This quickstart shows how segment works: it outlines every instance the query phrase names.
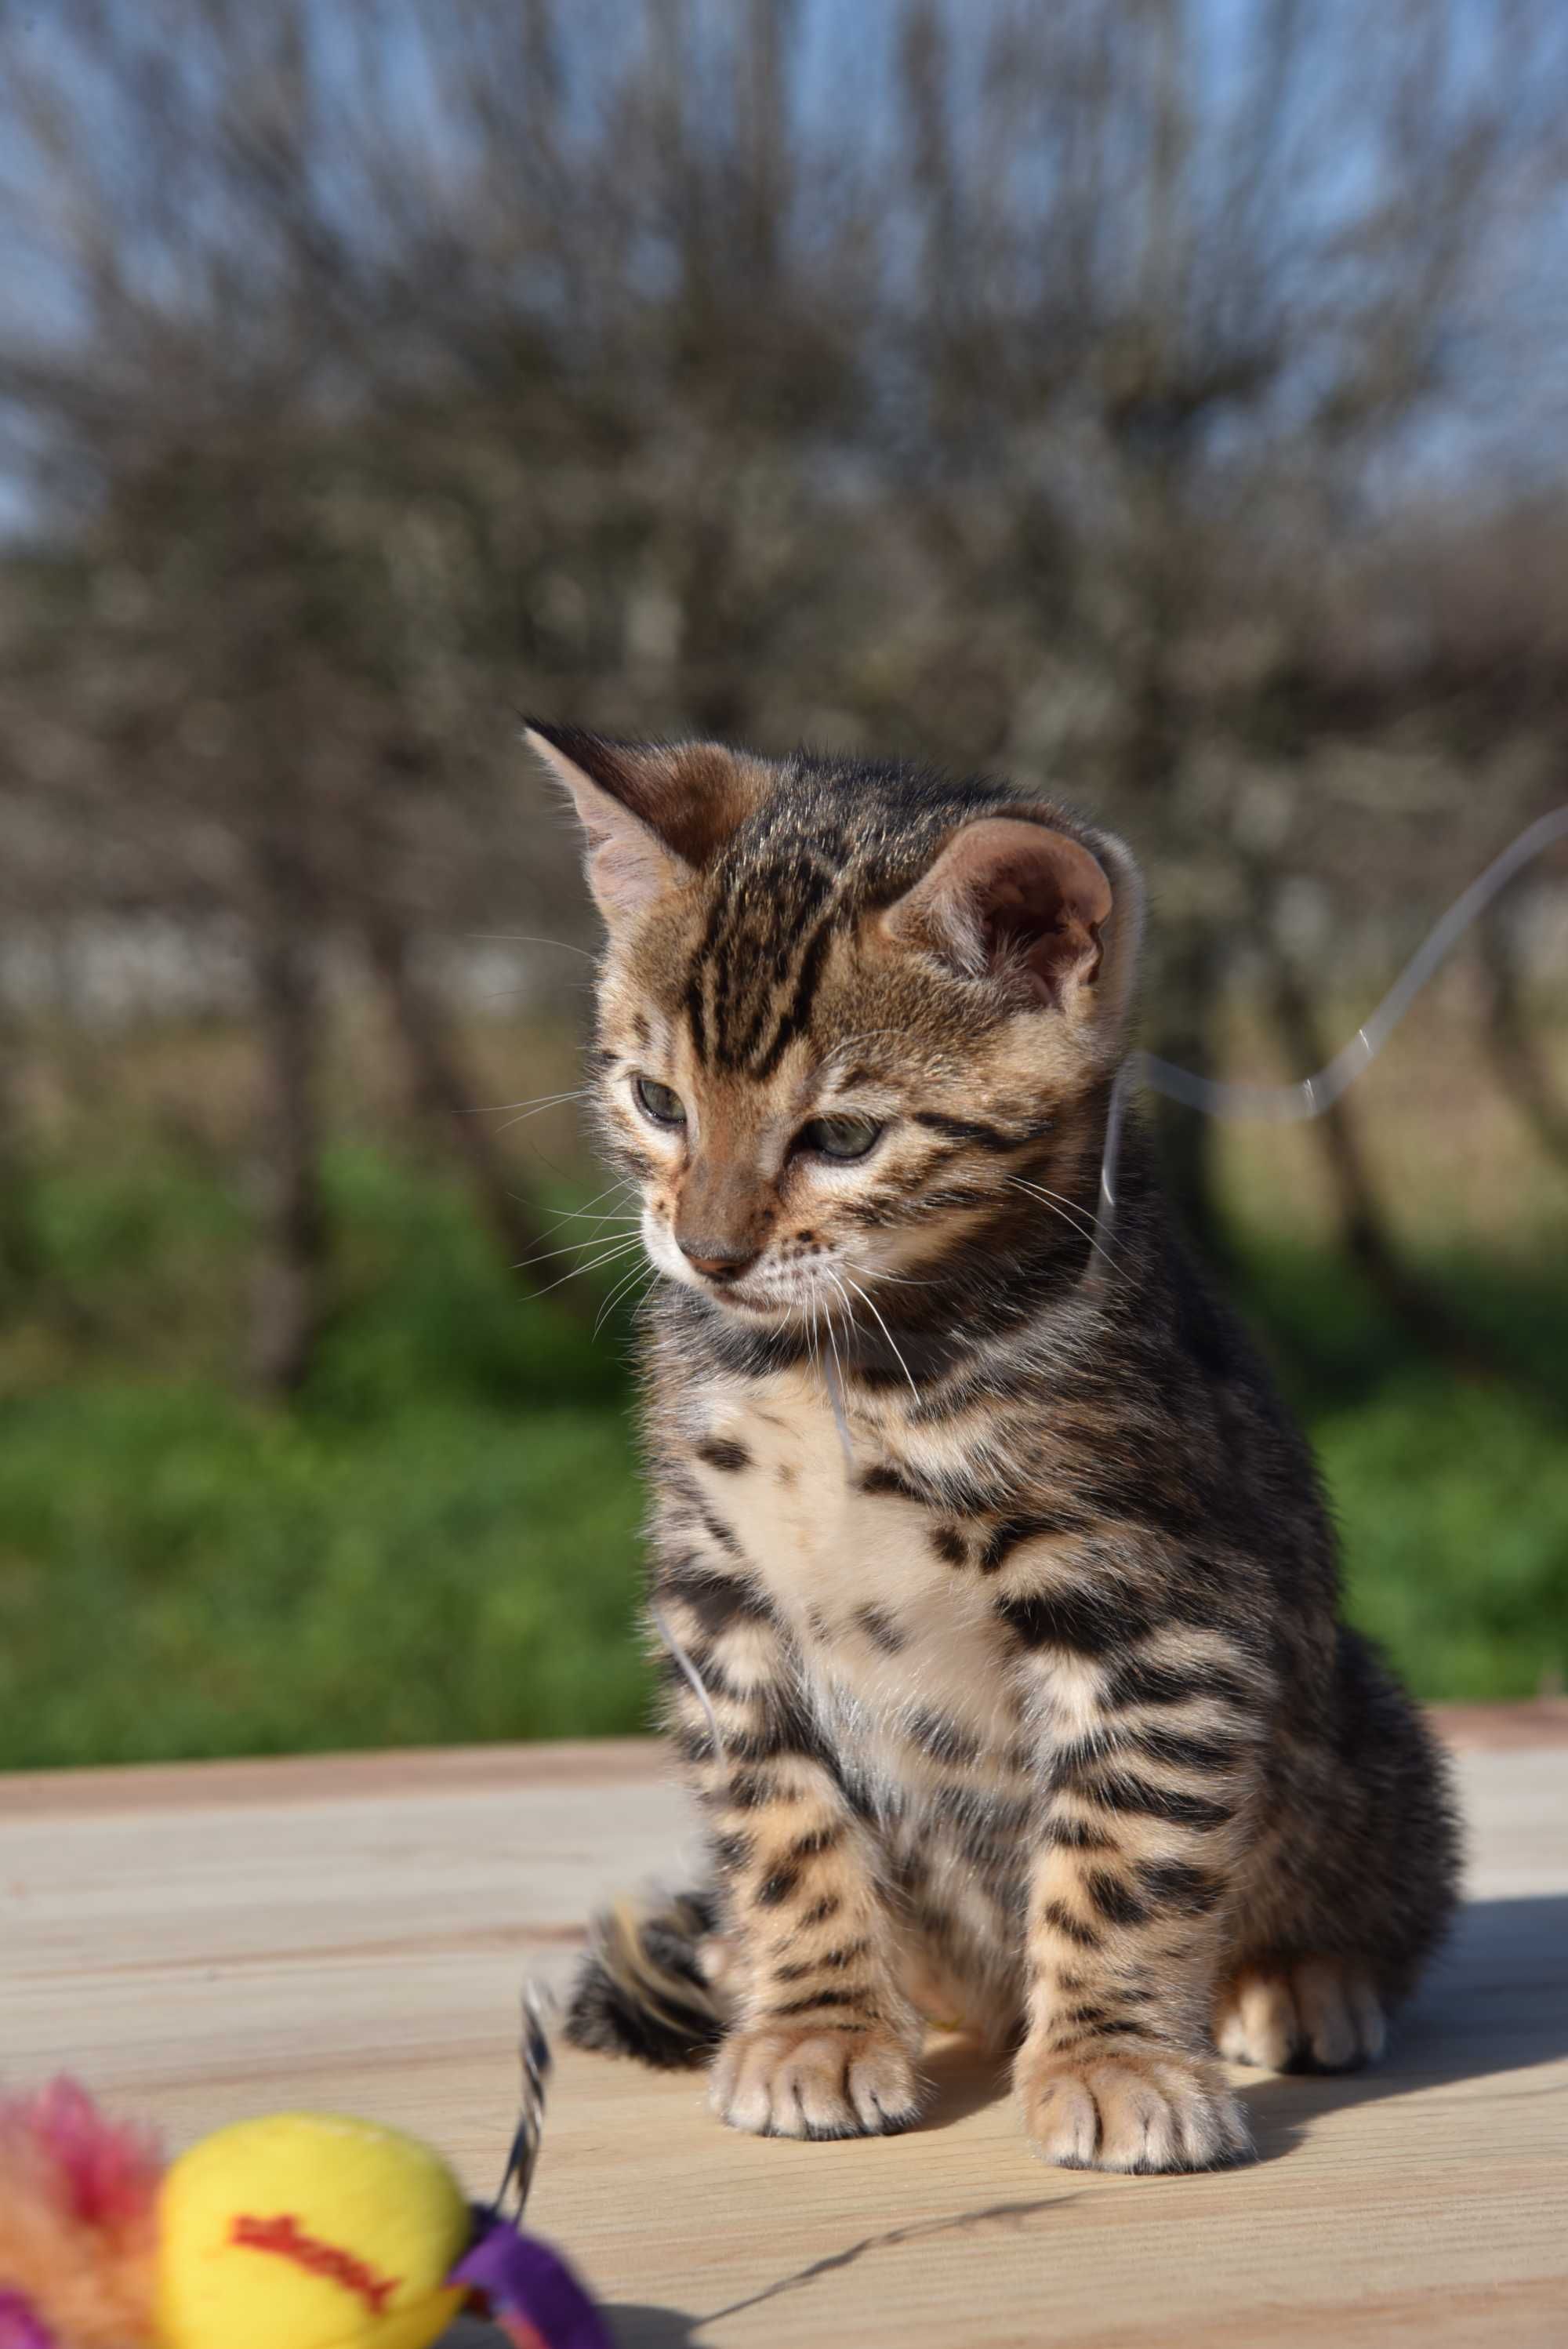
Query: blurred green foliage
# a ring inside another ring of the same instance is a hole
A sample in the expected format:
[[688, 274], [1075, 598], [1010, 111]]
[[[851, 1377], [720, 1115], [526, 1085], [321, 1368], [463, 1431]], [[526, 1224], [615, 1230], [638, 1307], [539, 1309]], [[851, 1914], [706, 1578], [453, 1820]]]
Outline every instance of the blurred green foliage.
[[[597, 1336], [512, 1288], [459, 1190], [364, 1146], [334, 1154], [329, 1188], [345, 1263], [335, 1312], [306, 1391], [286, 1409], [246, 1402], [219, 1377], [247, 1266], [244, 1218], [222, 1183], [155, 1158], [51, 1171], [38, 1194], [35, 1307], [15, 1297], [0, 1351], [0, 1764], [10, 1766], [635, 1731], [648, 1723], [648, 1682], [634, 1628], [640, 1506], [632, 1423], [631, 1322], [616, 1307]], [[1244, 1295], [1315, 1433], [1346, 1538], [1351, 1608], [1429, 1698], [1526, 1696], [1568, 1663], [1568, 1446], [1553, 1409], [1517, 1388], [1465, 1386], [1410, 1356], [1336, 1258], [1253, 1233], [1243, 1265]], [[1511, 1268], [1495, 1257], [1446, 1260], [1429, 1268], [1542, 1383], [1553, 1372], [1568, 1313], [1568, 1274], [1561, 1247]]]
[[[347, 1246], [344, 1291], [308, 1391], [286, 1411], [247, 1402], [191, 1364], [225, 1343], [222, 1264], [243, 1278], [243, 1224], [220, 1195], [158, 1165], [61, 1177], [46, 1185], [45, 1295], [91, 1299], [90, 1319], [64, 1332], [42, 1380], [38, 1339], [18, 1317], [1, 1359], [12, 1372], [0, 1454], [0, 1765], [603, 1733], [641, 1724], [645, 1681], [633, 1632], [638, 1501], [628, 1409], [627, 1324], [610, 1319], [598, 1337], [516, 1294], [459, 1192], [363, 1153], [333, 1160], [330, 1191]], [[181, 1272], [201, 1239], [215, 1327], [201, 1329]], [[158, 1321], [186, 1365], [159, 1361]]]
[[1383, 1644], [1425, 1699], [1515, 1699], [1561, 1688], [1568, 1663], [1568, 1402], [1564, 1391], [1563, 1333], [1568, 1327], [1568, 1255], [1561, 1234], [1541, 1233], [1538, 1251], [1446, 1253], [1426, 1260], [1434, 1286], [1489, 1340], [1515, 1381], [1461, 1381], [1411, 1347], [1337, 1255], [1254, 1236], [1243, 1257], [1244, 1300], [1312, 1436], [1342, 1536], [1349, 1616]]

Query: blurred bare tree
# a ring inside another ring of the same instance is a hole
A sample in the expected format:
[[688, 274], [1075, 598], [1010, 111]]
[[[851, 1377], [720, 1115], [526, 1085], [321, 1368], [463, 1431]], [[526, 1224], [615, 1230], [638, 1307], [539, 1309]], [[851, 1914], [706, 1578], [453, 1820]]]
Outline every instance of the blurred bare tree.
[[[1390, 953], [1504, 836], [1563, 792], [1568, 605], [1561, 429], [1568, 373], [1568, 16], [1556, 0], [1315, 0], [898, 1], [856, 12], [786, 0], [61, 0], [0, 16], [0, 231], [17, 263], [0, 336], [0, 411], [26, 505], [0, 583], [0, 804], [10, 842], [0, 909], [35, 920], [150, 910], [241, 939], [267, 1077], [257, 1148], [266, 1234], [252, 1350], [265, 1382], [297, 1381], [324, 1309], [331, 1244], [319, 1191], [323, 968], [349, 949], [388, 1004], [419, 1100], [455, 1141], [510, 1256], [530, 1253], [534, 1220], [480, 1121], [427, 941], [489, 922], [583, 936], [567, 838], [516, 774], [510, 703], [642, 734], [699, 728], [781, 749], [804, 736], [1035, 776], [1126, 826], [1155, 875], [1154, 1044], [1193, 1067], [1215, 1057], [1222, 988], [1243, 957], [1293, 1062], [1320, 1050], [1319, 1012], [1370, 923]], [[1352, 1246], [1393, 1309], [1463, 1352], [1395, 1250], [1347, 1103], [1319, 1134]], [[1539, 1061], [1501, 926], [1490, 996], [1504, 1072], [1559, 1147], [1563, 1111]], [[1205, 1123], [1181, 1119], [1165, 1145], [1188, 1217], [1219, 1246]], [[0, 1053], [0, 1187], [23, 1180]], [[1303, 961], [1301, 885], [1336, 909]]]

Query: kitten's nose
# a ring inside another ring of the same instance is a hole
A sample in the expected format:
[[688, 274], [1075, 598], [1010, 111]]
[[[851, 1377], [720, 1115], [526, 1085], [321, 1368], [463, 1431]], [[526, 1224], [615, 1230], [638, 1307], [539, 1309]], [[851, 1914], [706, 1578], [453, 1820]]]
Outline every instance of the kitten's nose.
[[676, 1237], [682, 1252], [694, 1268], [707, 1278], [721, 1283], [736, 1279], [756, 1262], [760, 1250], [741, 1246], [727, 1246], [715, 1239], [688, 1240]]

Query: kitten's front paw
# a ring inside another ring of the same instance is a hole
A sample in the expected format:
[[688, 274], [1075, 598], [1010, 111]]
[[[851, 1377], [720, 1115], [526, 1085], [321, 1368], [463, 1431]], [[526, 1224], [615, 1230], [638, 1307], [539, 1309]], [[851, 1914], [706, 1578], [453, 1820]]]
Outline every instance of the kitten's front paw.
[[1078, 2047], [1066, 2053], [1024, 2046], [1015, 2075], [1032, 2147], [1043, 2159], [1063, 2166], [1140, 2173], [1192, 2170], [1222, 2166], [1248, 2157], [1253, 2147], [1240, 2106], [1213, 2063], [1179, 2055]]
[[709, 2104], [730, 2127], [758, 2135], [818, 2140], [894, 2133], [910, 2126], [919, 2114], [918, 2085], [909, 2052], [903, 2043], [881, 2026], [849, 2032], [818, 2029], [740, 2031], [725, 2041], [710, 2074]]

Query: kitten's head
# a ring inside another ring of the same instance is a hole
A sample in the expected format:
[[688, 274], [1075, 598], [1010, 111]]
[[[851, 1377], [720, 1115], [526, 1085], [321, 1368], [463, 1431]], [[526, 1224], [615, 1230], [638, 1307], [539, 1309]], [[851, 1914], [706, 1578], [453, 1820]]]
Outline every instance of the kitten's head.
[[933, 1272], [1016, 1247], [1025, 1225], [1070, 1250], [1102, 1122], [1106, 1086], [1122, 1049], [1140, 932], [1141, 890], [1130, 855], [1116, 839], [991, 781], [954, 781], [913, 768], [799, 754], [776, 763], [707, 743], [659, 747], [611, 742], [566, 728], [533, 726], [529, 742], [571, 794], [584, 831], [588, 877], [609, 932], [598, 993], [600, 1102], [610, 1145], [641, 1188], [645, 1243], [656, 1267], [756, 1327], [860, 1315], [855, 1296], [903, 1319]]

